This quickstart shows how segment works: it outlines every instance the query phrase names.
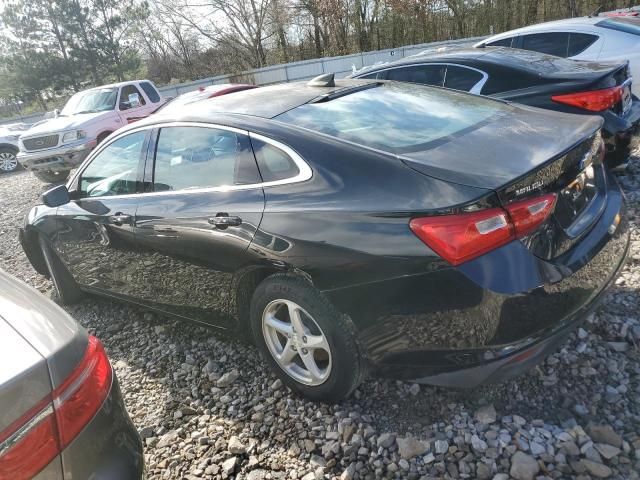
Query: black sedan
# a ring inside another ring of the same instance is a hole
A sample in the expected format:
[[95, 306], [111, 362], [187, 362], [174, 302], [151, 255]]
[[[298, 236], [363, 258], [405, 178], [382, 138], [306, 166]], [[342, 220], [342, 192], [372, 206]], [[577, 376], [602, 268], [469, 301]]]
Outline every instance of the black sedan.
[[429, 51], [394, 62], [375, 65], [361, 70], [351, 76], [357, 78], [393, 80], [440, 86], [561, 112], [588, 115], [599, 115], [604, 119], [603, 136], [606, 147], [606, 164], [613, 168], [626, 164], [640, 133], [640, 100], [631, 94], [631, 78], [628, 63], [601, 63], [571, 60], [531, 51], [499, 47], [486, 47], [481, 49], [445, 48], [441, 50]]
[[617, 183], [603, 167], [600, 118], [569, 115], [509, 104], [459, 92], [405, 83], [324, 78], [313, 82], [271, 86], [196, 103], [170, 115], [156, 115], [115, 133], [95, 150], [68, 183], [43, 194], [43, 204], [32, 209], [21, 232], [22, 245], [36, 270], [51, 277], [63, 302], [79, 301], [84, 291], [111, 296], [230, 331], [250, 334], [271, 367], [288, 386], [312, 399], [335, 401], [353, 392], [367, 372], [435, 384], [471, 386], [508, 377], [536, 363], [559, 344], [596, 303], [623, 265], [629, 242], [624, 199]]

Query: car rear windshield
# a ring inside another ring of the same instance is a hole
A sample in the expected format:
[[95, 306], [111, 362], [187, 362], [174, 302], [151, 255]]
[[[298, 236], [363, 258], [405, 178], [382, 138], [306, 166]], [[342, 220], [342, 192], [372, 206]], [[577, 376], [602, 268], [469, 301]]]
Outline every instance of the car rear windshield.
[[477, 128], [497, 116], [506, 113], [511, 107], [503, 103], [464, 93], [419, 85], [394, 82], [386, 82], [375, 88], [362, 89], [327, 101], [305, 104], [279, 115], [274, 119], [366, 146], [393, 153], [405, 153], [419, 151]]
[[600, 27], [605, 28], [611, 29], [623, 32], [640, 36], [640, 19], [629, 17], [621, 17], [617, 18], [613, 18], [607, 19], [597, 23], [596, 25]]

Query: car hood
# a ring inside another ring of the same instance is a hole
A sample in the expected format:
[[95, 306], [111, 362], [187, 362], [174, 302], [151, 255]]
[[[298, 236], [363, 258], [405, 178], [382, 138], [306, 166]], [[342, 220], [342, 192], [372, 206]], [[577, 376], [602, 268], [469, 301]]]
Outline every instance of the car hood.
[[565, 153], [573, 147], [595, 133], [603, 125], [602, 117], [566, 114], [532, 107], [512, 105], [510, 108], [491, 119], [480, 124], [470, 131], [463, 132], [422, 151], [402, 154], [401, 158], [407, 165], [421, 173], [447, 181], [470, 186], [495, 190], [523, 176]]
[[63, 131], [64, 130], [72, 130], [76, 128], [80, 129], [85, 127], [90, 123], [96, 122], [113, 115], [113, 111], [104, 111], [102, 112], [88, 113], [69, 116], [61, 116], [47, 120], [35, 125], [27, 131], [23, 133], [23, 137], [29, 137], [38, 134]]

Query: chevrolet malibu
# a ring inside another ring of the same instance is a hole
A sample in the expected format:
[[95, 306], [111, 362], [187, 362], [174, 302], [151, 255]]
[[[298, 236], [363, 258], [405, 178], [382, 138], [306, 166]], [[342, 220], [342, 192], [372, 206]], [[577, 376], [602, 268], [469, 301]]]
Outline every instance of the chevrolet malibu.
[[21, 236], [22, 245], [36, 270], [51, 277], [62, 302], [69, 303], [90, 292], [140, 304], [174, 316], [251, 336], [269, 366], [290, 388], [314, 400], [337, 401], [353, 391], [367, 373], [446, 386], [470, 386], [504, 379], [530, 367], [556, 348], [596, 304], [624, 264], [629, 241], [624, 198], [614, 178], [602, 166], [601, 119], [518, 106], [445, 89], [387, 81], [335, 80], [330, 74], [306, 83], [279, 85], [240, 92], [137, 122], [101, 144], [68, 182], [47, 192], [28, 215]]
[[116, 378], [100, 341], [91, 336], [60, 308], [37, 292], [0, 271], [0, 480], [105, 479], [131, 480], [143, 478], [144, 464], [141, 441], [125, 409]]

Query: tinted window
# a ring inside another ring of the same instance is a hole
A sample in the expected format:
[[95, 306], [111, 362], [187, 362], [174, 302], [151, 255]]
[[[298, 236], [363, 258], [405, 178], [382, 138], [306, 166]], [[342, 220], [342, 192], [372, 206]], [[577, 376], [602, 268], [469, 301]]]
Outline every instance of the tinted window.
[[599, 27], [615, 30], [635, 35], [640, 35], [640, 19], [627, 17], [622, 17], [618, 18], [613, 18], [604, 20], [595, 24]]
[[151, 102], [156, 103], [160, 101], [160, 96], [154, 87], [148, 82], [142, 82], [140, 85], [142, 88]]
[[326, 102], [301, 105], [278, 116], [278, 120], [317, 131], [342, 139], [394, 153], [402, 153], [420, 151], [428, 147], [428, 143], [475, 128], [479, 124], [510, 109], [508, 105], [481, 97], [453, 91], [434, 89], [407, 83], [392, 82], [351, 93]]
[[142, 131], [125, 136], [113, 142], [103, 149], [91, 162], [82, 173], [80, 179], [80, 196], [85, 197], [96, 197], [136, 193], [136, 182], [138, 167], [144, 146], [147, 132]]
[[513, 39], [516, 37], [508, 37], [510, 38], [506, 38], [494, 41], [486, 44], [488, 46], [494, 46], [499, 47], [497, 46], [504, 47], [511, 47], [512, 45]]
[[294, 177], [300, 172], [294, 161], [282, 150], [272, 145], [255, 138], [251, 139], [258, 165], [263, 181], [267, 182], [280, 180]]
[[448, 88], [465, 91], [469, 91], [479, 82], [484, 78], [483, 74], [477, 71], [462, 67], [450, 65], [447, 68], [444, 86]]
[[569, 34], [565, 32], [552, 32], [548, 33], [544, 33], [524, 35], [522, 47], [523, 49], [536, 51], [542, 53], [563, 57], [567, 57], [568, 48]]
[[579, 54], [586, 50], [590, 46], [598, 39], [598, 36], [590, 34], [578, 33], [571, 33], [569, 39], [568, 56], [571, 57]]
[[415, 66], [411, 66], [387, 70], [385, 78], [388, 80], [393, 80], [414, 83], [418, 83], [428, 85], [439, 86], [443, 85], [446, 69], [446, 65], [417, 65]]
[[356, 78], [365, 79], [377, 79], [378, 77], [378, 72], [374, 72], [366, 75], [359, 76]]
[[160, 130], [156, 151], [154, 178], [154, 191], [161, 191], [229, 186], [259, 183], [260, 179], [247, 135], [224, 130], [200, 127], [168, 127]]
[[132, 98], [131, 95], [138, 95], [140, 105], [145, 105], [145, 101], [143, 97], [140, 93], [138, 89], [133, 85], [127, 85], [122, 87], [119, 105], [119, 110], [125, 110], [133, 107], [131, 102]]

